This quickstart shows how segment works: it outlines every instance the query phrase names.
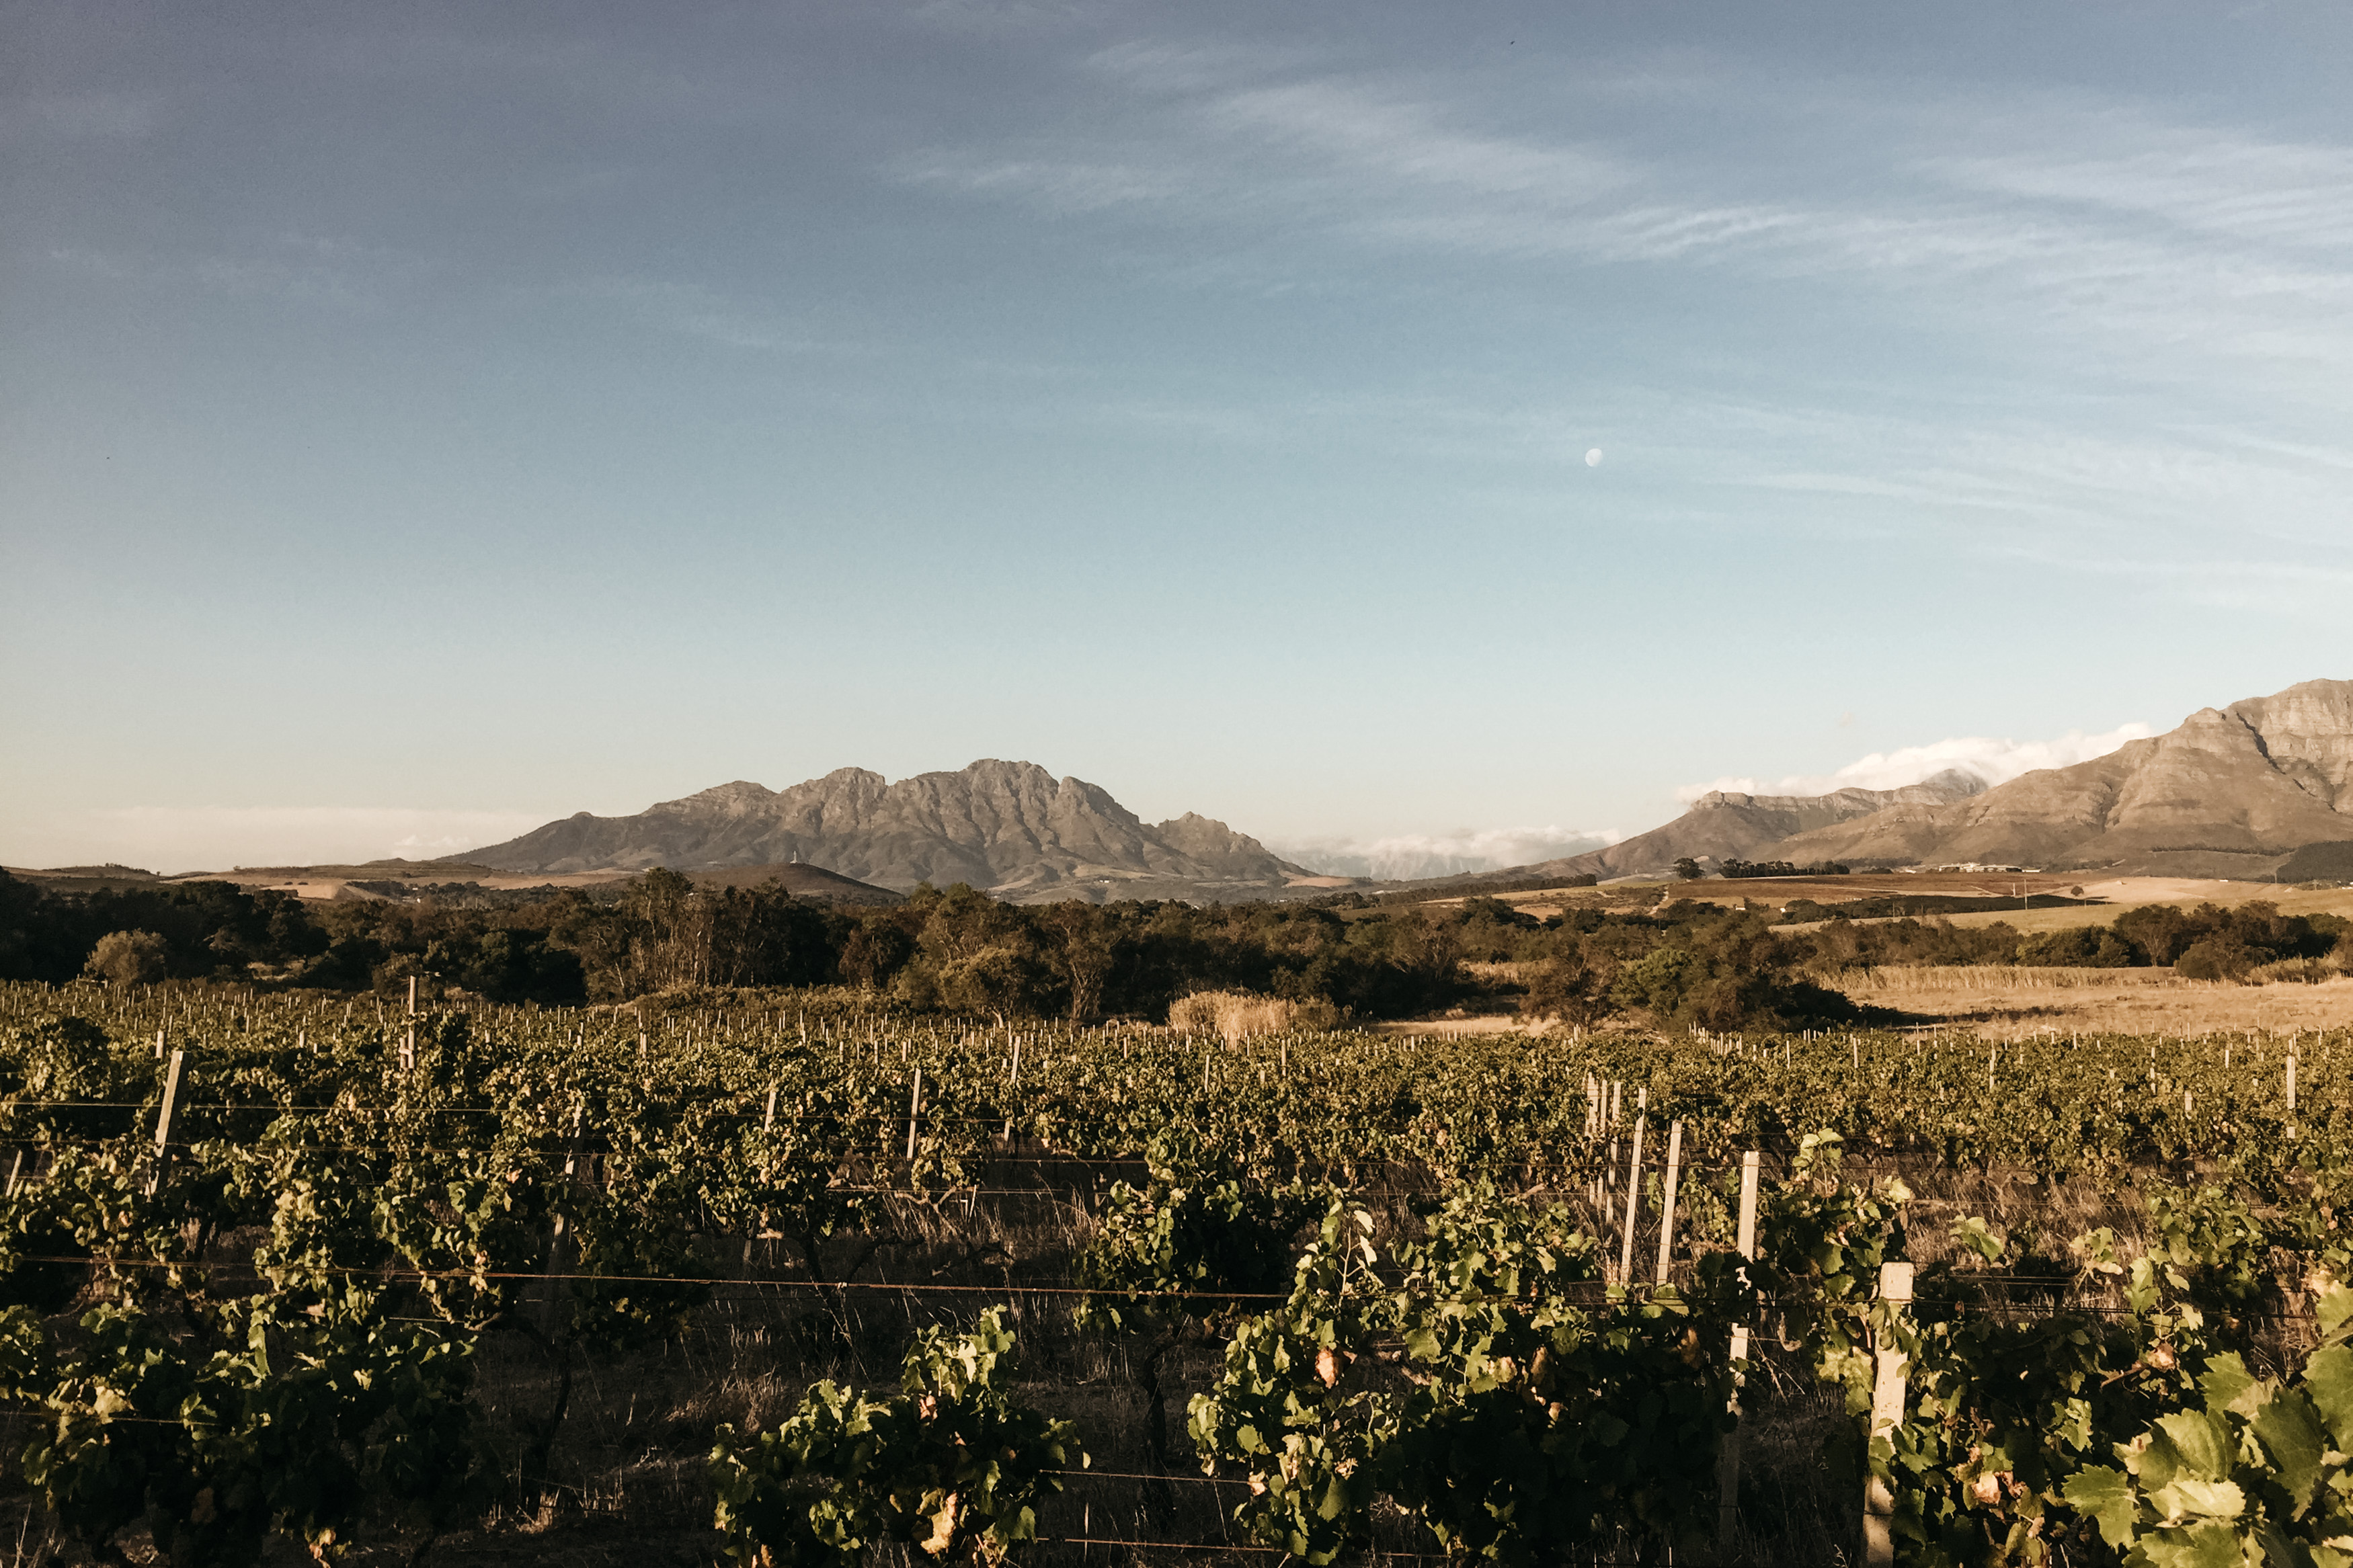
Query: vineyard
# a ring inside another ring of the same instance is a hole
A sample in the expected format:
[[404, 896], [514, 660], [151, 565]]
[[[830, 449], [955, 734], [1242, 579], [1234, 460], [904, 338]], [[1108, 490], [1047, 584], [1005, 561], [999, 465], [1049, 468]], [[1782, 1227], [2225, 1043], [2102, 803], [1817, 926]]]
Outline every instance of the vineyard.
[[2353, 1564], [2353, 1313], [2347, 1097], [2353, 1037], [2053, 1037], [2031, 1045], [1847, 1032], [1767, 1037], [1554, 1033], [1453, 1039], [1303, 1031], [1227, 1037], [893, 1014], [855, 990], [691, 994], [618, 1009], [430, 1008], [208, 985], [112, 987], [0, 986], [0, 1369], [16, 1562], [648, 1563], [1336, 1562], [1458, 1556], [1508, 1563]]

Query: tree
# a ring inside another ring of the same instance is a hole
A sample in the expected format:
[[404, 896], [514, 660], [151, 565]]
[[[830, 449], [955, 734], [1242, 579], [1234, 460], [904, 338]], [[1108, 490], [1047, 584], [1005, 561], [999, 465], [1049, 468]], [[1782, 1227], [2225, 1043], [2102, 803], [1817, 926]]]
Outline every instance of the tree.
[[1576, 933], [1565, 933], [1551, 953], [1525, 970], [1526, 992], [1522, 1003], [1522, 1014], [1532, 1018], [1550, 1016], [1564, 1024], [1583, 1026], [1596, 1023], [1616, 1010], [1609, 995], [1614, 966], [1607, 955], [1590, 952]]
[[1677, 878], [1687, 880], [1698, 879], [1704, 874], [1695, 858], [1684, 857], [1674, 861], [1672, 868]]
[[1052, 954], [1071, 997], [1070, 1017], [1076, 1025], [1092, 1022], [1102, 1015], [1105, 983], [1121, 957], [1114, 919], [1101, 907], [1076, 901], [1067, 901], [1051, 906], [1042, 915], [1043, 923], [1060, 939]]
[[168, 947], [163, 937], [148, 931], [116, 931], [100, 937], [85, 965], [85, 973], [122, 987], [153, 983], [164, 977], [167, 969]]
[[839, 962], [839, 971], [846, 984], [875, 989], [885, 987], [916, 953], [916, 938], [902, 924], [887, 917], [871, 917], [858, 923], [843, 946]]

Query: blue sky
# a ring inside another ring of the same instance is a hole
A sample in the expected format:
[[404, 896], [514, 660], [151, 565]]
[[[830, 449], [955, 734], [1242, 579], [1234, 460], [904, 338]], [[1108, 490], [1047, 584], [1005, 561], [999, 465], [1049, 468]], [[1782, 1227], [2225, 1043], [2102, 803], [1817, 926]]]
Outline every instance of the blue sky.
[[1508, 858], [1654, 825], [1705, 783], [1830, 779], [1868, 755], [1978, 756], [1998, 772], [2316, 676], [2346, 676], [2353, 525], [2353, 12], [2333, 5], [1068, 5], [68, 6], [13, 10], [1, 110], [0, 363], [2, 860], [25, 866], [111, 858], [170, 868], [461, 848], [572, 810], [627, 811], [738, 776], [778, 786], [846, 764], [898, 775], [1007, 755], [1100, 782], [1148, 820], [1193, 809], [1332, 860]]

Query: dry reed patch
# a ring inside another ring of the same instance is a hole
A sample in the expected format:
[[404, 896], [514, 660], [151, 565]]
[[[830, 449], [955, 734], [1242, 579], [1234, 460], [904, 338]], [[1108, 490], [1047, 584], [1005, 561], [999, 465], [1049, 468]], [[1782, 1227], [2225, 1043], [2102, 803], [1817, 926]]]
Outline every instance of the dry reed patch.
[[1896, 993], [1952, 992], [1984, 993], [2065, 990], [2137, 990], [2149, 987], [2212, 986], [2221, 983], [2182, 980], [2168, 969], [2074, 968], [2004, 965], [1888, 965], [1856, 974], [1836, 976], [1830, 982], [1854, 997]]
[[1533, 1021], [1515, 1012], [1506, 1014], [1469, 1015], [1413, 1020], [1383, 1021], [1367, 1026], [1367, 1032], [1384, 1036], [1481, 1037], [1518, 1033], [1543, 1034], [1558, 1026], [1551, 1018]]
[[2309, 984], [2242, 984], [2183, 979], [2166, 970], [2052, 970], [1953, 967], [1889, 968], [1831, 982], [1855, 998], [1941, 1025], [1963, 1025], [1985, 1037], [2009, 1040], [2042, 1034], [2106, 1033], [2190, 1037], [2229, 1032], [2291, 1032], [2353, 1026], [2353, 976]]
[[1244, 992], [1204, 991], [1180, 997], [1170, 1006], [1169, 1027], [1187, 1034], [1215, 1034], [1231, 1047], [1248, 1036], [1295, 1029], [1330, 1029], [1338, 1024], [1338, 1014], [1330, 1003], [1318, 999], [1303, 1001], [1259, 995]]

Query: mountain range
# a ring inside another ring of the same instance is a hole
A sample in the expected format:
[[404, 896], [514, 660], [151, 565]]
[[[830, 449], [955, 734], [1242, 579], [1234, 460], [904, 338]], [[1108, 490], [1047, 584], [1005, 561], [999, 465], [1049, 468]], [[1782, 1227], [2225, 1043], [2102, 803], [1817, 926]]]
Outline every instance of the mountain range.
[[805, 862], [866, 882], [896, 889], [965, 882], [1020, 902], [1060, 900], [1259, 898], [1317, 883], [1316, 873], [1275, 856], [1256, 840], [1197, 814], [1147, 826], [1102, 788], [1071, 776], [1059, 779], [1032, 763], [981, 760], [957, 772], [929, 773], [892, 783], [870, 771], [848, 767], [779, 791], [739, 780], [619, 818], [576, 814], [510, 841], [452, 858], [518, 872], [639, 871], [659, 865], [689, 872]]
[[1849, 788], [1814, 796], [1766, 795], [1717, 790], [1700, 796], [1683, 816], [1668, 824], [1601, 849], [1493, 875], [1571, 877], [1588, 874], [1603, 879], [1666, 875], [1679, 858], [1692, 858], [1711, 866], [1730, 859], [1774, 858], [1767, 851], [1798, 835], [1866, 817], [1900, 805], [1936, 805], [1963, 799], [1987, 788], [1982, 780], [1961, 770], [1946, 770], [1919, 784], [1888, 790]]
[[[2353, 681], [2311, 680], [2274, 695], [2196, 712], [2173, 731], [2073, 766], [2033, 772], [1995, 785], [1957, 769], [1893, 790], [1846, 789], [1809, 796], [1711, 792], [1669, 824], [1592, 853], [1478, 874], [1480, 879], [1592, 876], [1605, 879], [1667, 875], [1677, 859], [1840, 861], [1860, 868], [1975, 863], [2140, 875], [2269, 879], [2284, 866], [2335, 865], [2353, 852], [2316, 847], [2353, 845]], [[1198, 814], [1146, 825], [1099, 786], [1023, 762], [988, 760], [890, 783], [873, 772], [849, 767], [777, 792], [741, 780], [617, 818], [580, 814], [452, 859], [521, 873], [634, 872], [658, 866], [703, 873], [809, 863], [889, 889], [965, 881], [1015, 901], [1131, 899], [1244, 900], [1295, 896], [1363, 882], [1324, 875], [1275, 855], [1257, 840]]]
[[1956, 771], [1900, 790], [1793, 798], [1713, 793], [1664, 827], [1596, 853], [1527, 869], [1621, 876], [1664, 875], [1683, 855], [1708, 863], [1732, 858], [1882, 867], [1976, 863], [2140, 875], [2265, 879], [2308, 847], [2353, 842], [2353, 681], [2322, 679], [2193, 714], [2175, 730], [2072, 766], [2031, 772], [1991, 787]]
[[2131, 874], [2262, 879], [2306, 846], [2353, 840], [2353, 681], [2313, 680], [2275, 694], [2195, 712], [2176, 730], [2070, 767], [2031, 773], [1960, 802], [1895, 805], [1870, 816], [1820, 827], [1782, 840], [1776, 857], [1905, 865], [1928, 860], [2021, 863]]

